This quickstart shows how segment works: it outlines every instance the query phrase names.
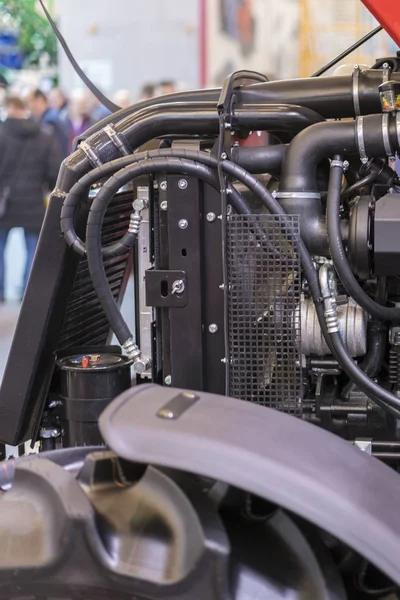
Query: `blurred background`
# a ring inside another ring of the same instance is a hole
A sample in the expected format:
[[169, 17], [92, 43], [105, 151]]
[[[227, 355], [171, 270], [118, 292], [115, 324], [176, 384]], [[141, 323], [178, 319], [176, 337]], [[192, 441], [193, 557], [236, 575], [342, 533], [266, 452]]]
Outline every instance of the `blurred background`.
[[[44, 1], [83, 70], [100, 89], [119, 106], [126, 106], [138, 100], [166, 93], [200, 87], [219, 86], [228, 74], [240, 68], [248, 68], [262, 72], [272, 79], [290, 78], [310, 75], [326, 62], [374, 27], [376, 23], [359, 0], [46, 0]], [[29, 114], [41, 124], [51, 125], [53, 134], [63, 137], [63, 154], [70, 150], [73, 138], [108, 113], [85, 88], [58, 44], [38, 0], [0, 0], [0, 120], [7, 119], [6, 96], [22, 99]], [[4, 250], [5, 279], [0, 308], [0, 366], [7, 351], [23, 291], [21, 284], [28, 250], [24, 240], [24, 229], [12, 227]], [[385, 32], [381, 32], [345, 61], [351, 69], [356, 64], [372, 64], [376, 58], [396, 53], [397, 47]]]

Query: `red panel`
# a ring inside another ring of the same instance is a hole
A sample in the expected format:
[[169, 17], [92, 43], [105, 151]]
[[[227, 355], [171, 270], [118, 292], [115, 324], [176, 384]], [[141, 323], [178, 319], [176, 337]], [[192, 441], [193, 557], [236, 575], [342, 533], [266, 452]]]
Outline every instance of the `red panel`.
[[361, 0], [367, 8], [375, 17], [397, 44], [400, 45], [400, 4], [398, 0]]

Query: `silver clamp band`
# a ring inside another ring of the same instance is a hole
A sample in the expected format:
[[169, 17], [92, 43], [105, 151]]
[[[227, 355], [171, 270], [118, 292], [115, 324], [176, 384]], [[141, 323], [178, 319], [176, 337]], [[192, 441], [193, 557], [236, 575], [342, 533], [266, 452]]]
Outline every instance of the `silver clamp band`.
[[109, 124], [103, 128], [103, 130], [124, 157], [132, 154], [132, 151], [124, 141], [117, 131], [114, 128], [112, 124]]
[[298, 199], [307, 199], [311, 198], [320, 199], [322, 195], [318, 192], [297, 192], [295, 191], [291, 192], [279, 191], [273, 196], [277, 199], [291, 199], [289, 198]]
[[102, 163], [100, 159], [91, 147], [87, 142], [86, 140], [85, 140], [81, 142], [79, 147], [82, 149], [93, 166], [98, 167], [102, 166]]
[[386, 62], [385, 65], [382, 71], [382, 82], [385, 83], [388, 81], [391, 74], [391, 67]]
[[356, 120], [356, 125], [357, 141], [358, 149], [360, 157], [362, 163], [368, 162], [368, 158], [366, 152], [364, 138], [364, 116], [359, 116]]
[[333, 167], [339, 167], [343, 168], [343, 161], [335, 159], [332, 159], [330, 163], [330, 166]]
[[352, 86], [353, 104], [354, 108], [355, 116], [360, 116], [361, 112], [360, 108], [359, 89], [359, 77], [361, 70], [359, 66], [355, 65], [352, 77]]
[[384, 146], [386, 154], [388, 157], [392, 157], [394, 153], [393, 152], [391, 148], [389, 133], [389, 115], [390, 114], [386, 113], [382, 115], [382, 134]]

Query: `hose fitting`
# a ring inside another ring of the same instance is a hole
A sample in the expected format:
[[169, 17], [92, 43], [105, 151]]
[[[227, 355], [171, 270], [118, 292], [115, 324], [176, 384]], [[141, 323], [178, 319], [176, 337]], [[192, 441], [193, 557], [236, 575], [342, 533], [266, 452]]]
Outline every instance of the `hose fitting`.
[[135, 343], [132, 337], [123, 344], [123, 348], [127, 354], [129, 358], [133, 360], [133, 366], [135, 373], [140, 375], [146, 372], [151, 366], [151, 361], [148, 357], [143, 357], [142, 353], [139, 347]]
[[339, 324], [337, 312], [337, 307], [334, 292], [335, 277], [333, 267], [329, 263], [325, 263], [320, 267], [319, 274], [319, 279], [322, 297], [324, 304], [324, 315], [328, 331], [329, 334], [339, 332]]

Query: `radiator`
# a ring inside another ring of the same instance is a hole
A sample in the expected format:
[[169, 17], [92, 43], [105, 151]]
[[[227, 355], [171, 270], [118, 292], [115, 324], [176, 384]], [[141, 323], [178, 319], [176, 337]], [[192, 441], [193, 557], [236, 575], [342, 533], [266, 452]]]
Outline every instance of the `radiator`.
[[229, 325], [229, 392], [231, 396], [297, 415], [301, 414], [302, 396], [301, 350], [299, 310], [301, 286], [299, 248], [299, 220], [297, 215], [279, 216], [266, 214], [260, 215], [233, 215], [228, 215], [227, 228], [228, 319]]

